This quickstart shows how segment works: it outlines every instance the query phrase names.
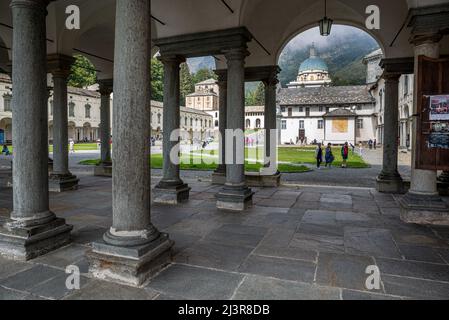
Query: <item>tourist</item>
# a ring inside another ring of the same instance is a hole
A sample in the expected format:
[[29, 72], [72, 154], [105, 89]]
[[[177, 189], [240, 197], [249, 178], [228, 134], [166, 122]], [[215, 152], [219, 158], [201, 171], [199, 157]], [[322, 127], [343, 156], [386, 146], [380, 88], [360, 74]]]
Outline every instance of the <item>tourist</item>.
[[335, 158], [334, 157], [332, 151], [332, 147], [331, 143], [328, 143], [327, 147], [325, 151], [325, 167], [327, 167], [331, 168], [333, 162]]
[[321, 147], [321, 144], [319, 143], [315, 151], [315, 157], [317, 161], [317, 168], [320, 169], [323, 158], [323, 151]]
[[8, 145], [3, 145], [2, 154], [6, 155], [6, 156], [10, 155], [10, 152], [7, 146]]
[[69, 149], [71, 153], [74, 153], [75, 152], [74, 147], [74, 143], [73, 139], [70, 139], [69, 144]]
[[373, 141], [371, 138], [368, 143], [369, 145], [369, 149], [372, 150], [373, 148]]
[[341, 150], [342, 160], [343, 158], [342, 164], [342, 168], [347, 168], [347, 162], [349, 154], [349, 151], [348, 142], [345, 142], [345, 143]]
[[363, 155], [363, 146], [362, 142], [359, 142], [359, 154], [361, 158]]
[[373, 144], [374, 150], [378, 149], [377, 148], [377, 139], [374, 139]]

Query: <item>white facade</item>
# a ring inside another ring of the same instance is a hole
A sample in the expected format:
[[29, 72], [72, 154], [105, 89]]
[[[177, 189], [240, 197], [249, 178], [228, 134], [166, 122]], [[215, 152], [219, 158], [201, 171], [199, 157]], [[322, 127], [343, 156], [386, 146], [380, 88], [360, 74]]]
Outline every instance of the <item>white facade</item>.
[[[100, 138], [99, 134], [100, 120], [100, 104], [101, 106], [100, 95], [98, 92], [78, 88], [68, 87], [68, 138], [77, 141], [95, 141]], [[0, 78], [0, 129], [3, 133], [5, 142], [9, 144], [12, 142], [12, 107], [11, 103], [12, 95], [12, 87], [10, 77], [1, 73]], [[53, 137], [53, 92], [50, 90], [50, 96], [48, 100], [48, 126], [49, 130], [48, 134], [49, 142], [52, 143]]]

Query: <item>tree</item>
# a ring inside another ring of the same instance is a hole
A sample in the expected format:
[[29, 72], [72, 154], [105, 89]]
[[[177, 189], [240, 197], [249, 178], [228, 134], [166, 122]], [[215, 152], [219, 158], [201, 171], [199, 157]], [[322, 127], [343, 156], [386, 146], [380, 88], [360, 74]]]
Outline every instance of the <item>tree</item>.
[[163, 65], [158, 59], [154, 58], [151, 61], [151, 99], [156, 101], [163, 102], [163, 84], [164, 70]]
[[96, 83], [96, 70], [94, 65], [85, 57], [81, 55], [74, 55], [75, 61], [71, 68], [71, 73], [68, 79], [68, 85], [74, 87], [81, 88], [86, 87], [92, 85]]
[[197, 71], [193, 77], [193, 80], [194, 84], [213, 78], [214, 79], [218, 79], [217, 75], [210, 69], [204, 68], [202, 68]]
[[186, 102], [186, 96], [194, 92], [194, 85], [193, 78], [190, 72], [189, 67], [187, 63], [183, 63], [181, 64], [180, 73], [180, 90], [181, 100], [180, 104], [185, 106]]
[[247, 93], [245, 97], [245, 105], [248, 106], [261, 106], [265, 104], [265, 89], [264, 85], [261, 81], [254, 90], [247, 92]]

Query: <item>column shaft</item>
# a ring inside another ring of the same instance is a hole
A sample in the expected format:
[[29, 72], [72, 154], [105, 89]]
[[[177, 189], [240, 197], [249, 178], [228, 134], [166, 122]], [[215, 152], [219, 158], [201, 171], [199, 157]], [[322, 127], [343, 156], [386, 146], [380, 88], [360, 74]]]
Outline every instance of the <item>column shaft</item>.
[[227, 81], [222, 79], [218, 82], [219, 90], [219, 127], [220, 137], [219, 146], [220, 158], [220, 162], [216, 171], [216, 173], [226, 174], [226, 166], [225, 162], [226, 156], [226, 141], [225, 136], [227, 125]]
[[399, 75], [395, 75], [393, 76], [386, 76], [385, 83], [385, 109], [384, 132], [383, 161], [382, 170], [380, 176], [381, 179], [400, 179], [400, 176], [398, 172], [398, 119], [399, 115], [398, 110], [398, 93]]
[[67, 79], [66, 75], [60, 74], [54, 74], [53, 77], [54, 88], [53, 107], [53, 174], [65, 175], [69, 174], [68, 163], [68, 128], [67, 105]]
[[[150, 74], [148, 70], [150, 63], [150, 41], [151, 37], [150, 28], [151, 21], [150, 16], [149, 0], [138, 0], [130, 2], [125, 0], [117, 0], [115, 53], [114, 66], [114, 87], [116, 93], [113, 108], [113, 120], [114, 136], [112, 204], [113, 214], [113, 225], [110, 232], [106, 234], [105, 240], [113, 244], [130, 242], [134, 244], [139, 242], [144, 243], [157, 236], [157, 232], [151, 223], [150, 214], [150, 167], [149, 163], [150, 149]], [[114, 235], [123, 240], [112, 241]], [[125, 238], [136, 238], [135, 240]]]
[[264, 83], [265, 87], [265, 111], [264, 115], [265, 119], [264, 118], [265, 128], [265, 164], [267, 167], [270, 163], [269, 159], [271, 156], [271, 130], [275, 130], [277, 126], [276, 93], [277, 78], [268, 80]]
[[25, 4], [20, 1], [12, 1], [11, 4], [14, 24], [13, 35], [13, 77], [14, 90], [12, 108], [13, 113], [12, 118], [14, 154], [13, 177], [14, 210], [10, 216], [14, 219], [30, 219], [49, 216], [48, 179], [48, 117], [47, 94], [46, 47], [46, 6], [45, 1], [29, 1]]
[[110, 80], [106, 80], [100, 81], [100, 87], [99, 91], [101, 95], [101, 100], [100, 115], [101, 121], [100, 125], [101, 147], [101, 161], [102, 165], [110, 166], [112, 162], [111, 161], [111, 151], [110, 142], [111, 132], [110, 117], [111, 107], [110, 102], [112, 90], [112, 79]]

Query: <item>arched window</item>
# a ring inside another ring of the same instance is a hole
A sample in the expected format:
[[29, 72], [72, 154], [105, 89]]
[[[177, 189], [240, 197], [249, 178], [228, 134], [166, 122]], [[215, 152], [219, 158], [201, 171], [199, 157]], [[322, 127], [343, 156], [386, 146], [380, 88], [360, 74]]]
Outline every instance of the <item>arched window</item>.
[[160, 113], [157, 115], [158, 119], [157, 122], [158, 120], [158, 124], [161, 124], [161, 114]]
[[11, 112], [12, 110], [11, 106], [12, 96], [11, 94], [5, 94], [3, 95], [4, 103], [4, 111], [7, 112]]
[[246, 128], [250, 128], [251, 124], [251, 123], [250, 119], [246, 119]]
[[193, 124], [193, 118], [190, 118], [190, 125], [192, 128]]
[[185, 116], [185, 120], [184, 123], [185, 121], [185, 126], [187, 126], [188, 122], [187, 116], [186, 118]]
[[215, 120], [215, 127], [218, 127], [219, 125], [219, 121], [217, 120]]
[[256, 119], [256, 128], [260, 128], [261, 126], [261, 120], [260, 119]]
[[85, 107], [85, 118], [91, 118], [91, 106], [88, 104], [86, 104]]
[[75, 117], [75, 103], [71, 102], [69, 104], [69, 117]]

